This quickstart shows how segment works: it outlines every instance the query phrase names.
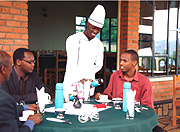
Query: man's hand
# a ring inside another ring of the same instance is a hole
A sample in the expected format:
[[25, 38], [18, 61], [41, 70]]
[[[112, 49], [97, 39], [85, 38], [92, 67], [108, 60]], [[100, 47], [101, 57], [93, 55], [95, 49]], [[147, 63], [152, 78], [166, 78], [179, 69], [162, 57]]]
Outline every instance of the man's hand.
[[30, 104], [29, 106], [28, 104], [29, 110], [33, 110], [33, 111], [37, 112], [38, 105], [34, 104]]
[[95, 99], [97, 100], [101, 99], [98, 97], [101, 95], [105, 95], [103, 94], [102, 94], [98, 92], [97, 94], [96, 92]]
[[41, 114], [38, 113], [34, 115], [30, 115], [28, 118], [28, 120], [32, 120], [35, 124], [35, 125], [39, 125], [42, 120], [43, 120]]

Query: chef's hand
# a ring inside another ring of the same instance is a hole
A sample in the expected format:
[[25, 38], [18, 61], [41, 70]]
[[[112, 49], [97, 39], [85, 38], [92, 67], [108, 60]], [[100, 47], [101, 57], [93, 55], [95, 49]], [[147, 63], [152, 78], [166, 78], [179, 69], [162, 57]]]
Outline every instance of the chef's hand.
[[85, 85], [83, 84], [87, 81], [94, 81], [91, 79], [86, 79], [84, 78], [80, 80], [83, 85]]

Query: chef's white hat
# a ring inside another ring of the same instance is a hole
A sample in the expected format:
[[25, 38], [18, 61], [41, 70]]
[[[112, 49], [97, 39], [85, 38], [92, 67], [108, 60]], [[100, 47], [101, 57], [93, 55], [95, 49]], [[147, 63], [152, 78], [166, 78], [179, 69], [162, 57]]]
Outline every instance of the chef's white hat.
[[98, 4], [93, 11], [89, 18], [88, 22], [93, 25], [97, 27], [102, 28], [104, 24], [105, 14], [105, 10], [103, 6], [99, 4]]

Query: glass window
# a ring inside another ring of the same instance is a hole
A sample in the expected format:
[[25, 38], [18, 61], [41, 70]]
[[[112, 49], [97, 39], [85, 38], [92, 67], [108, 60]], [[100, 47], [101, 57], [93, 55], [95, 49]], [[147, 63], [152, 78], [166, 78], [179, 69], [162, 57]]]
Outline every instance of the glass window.
[[[179, 33], [178, 33], [180, 25], [179, 24], [180, 22], [178, 10], [178, 5], [179, 5], [178, 1], [161, 1], [147, 2], [142, 1], [141, 4], [140, 15], [139, 38], [139, 49], [138, 53], [140, 57], [139, 62], [139, 66], [144, 66], [150, 69], [151, 76], [155, 76], [172, 75], [177, 74], [180, 70], [178, 71], [178, 67], [180, 66], [179, 57], [180, 59], [180, 55], [179, 49], [176, 53], [177, 48], [176, 47], [180, 45], [179, 37]], [[150, 62], [146, 57], [147, 61], [143, 60], [145, 55], [150, 57], [148, 58], [152, 58]]]
[[109, 19], [107, 18], [105, 18], [104, 27], [103, 25], [102, 32], [101, 30], [102, 35], [101, 39], [104, 46], [104, 50], [107, 51], [109, 51]]
[[85, 30], [87, 18], [86, 17], [82, 17], [76, 16], [76, 33], [79, 32], [83, 32]]

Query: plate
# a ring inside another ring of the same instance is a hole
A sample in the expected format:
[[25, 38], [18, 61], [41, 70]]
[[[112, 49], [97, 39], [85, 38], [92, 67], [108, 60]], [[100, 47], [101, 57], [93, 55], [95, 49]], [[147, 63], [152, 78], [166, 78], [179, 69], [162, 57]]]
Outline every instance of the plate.
[[28, 118], [20, 117], [19, 116], [19, 120], [25, 122], [27, 119]]
[[107, 103], [113, 101], [111, 100], [96, 100], [97, 102], [102, 103]]

